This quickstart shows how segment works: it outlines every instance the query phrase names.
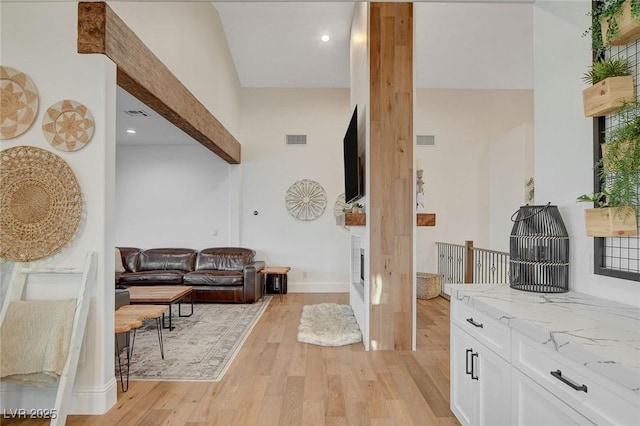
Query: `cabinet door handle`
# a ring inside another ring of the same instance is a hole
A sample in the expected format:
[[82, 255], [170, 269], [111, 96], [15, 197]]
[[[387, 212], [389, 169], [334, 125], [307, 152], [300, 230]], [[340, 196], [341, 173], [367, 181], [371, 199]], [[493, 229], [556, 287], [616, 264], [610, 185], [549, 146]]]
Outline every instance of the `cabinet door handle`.
[[469, 354], [472, 353], [473, 349], [466, 349], [465, 364], [466, 364], [465, 366], [466, 374], [472, 375], [472, 370], [469, 369]]
[[[474, 358], [478, 359], [478, 353], [476, 352], [471, 354], [471, 376], [472, 380], [478, 380], [477, 372], [475, 370], [476, 364], [474, 364]], [[474, 375], [475, 372], [475, 377]]]
[[550, 373], [551, 375], [572, 388], [573, 389], [577, 391], [582, 391], [586, 393], [587, 393], [587, 386], [583, 384], [582, 385], [578, 385], [576, 384], [572, 381], [562, 376], [562, 374], [561, 370], [557, 370], [555, 371], [551, 371]]
[[475, 322], [473, 318], [471, 317], [472, 318], [467, 318], [466, 321], [474, 326], [479, 328], [483, 328], [483, 325], [484, 324]]

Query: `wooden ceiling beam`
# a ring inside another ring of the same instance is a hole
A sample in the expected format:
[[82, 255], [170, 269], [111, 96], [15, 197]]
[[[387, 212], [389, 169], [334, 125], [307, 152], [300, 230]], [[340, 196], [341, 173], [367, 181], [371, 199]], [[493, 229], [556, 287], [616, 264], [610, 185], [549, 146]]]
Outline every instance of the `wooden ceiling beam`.
[[77, 44], [78, 54], [103, 54], [110, 58], [117, 66], [117, 84], [220, 157], [231, 164], [241, 164], [241, 145], [235, 138], [153, 53], [147, 47], [125, 23], [103, 2], [79, 2], [78, 7], [78, 40]]

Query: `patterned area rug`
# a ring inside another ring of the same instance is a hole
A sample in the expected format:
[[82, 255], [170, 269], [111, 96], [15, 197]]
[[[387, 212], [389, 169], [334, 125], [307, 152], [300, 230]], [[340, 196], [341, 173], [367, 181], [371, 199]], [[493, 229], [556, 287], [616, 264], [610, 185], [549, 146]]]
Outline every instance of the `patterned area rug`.
[[177, 317], [177, 307], [174, 307], [173, 330], [163, 329], [163, 335], [165, 359], [161, 358], [155, 320], [147, 320], [143, 326], [137, 330], [131, 363], [130, 380], [187, 381], [220, 381], [269, 303], [271, 296], [265, 296], [264, 300], [251, 304], [195, 304], [193, 317]]
[[340, 305], [333, 303], [324, 303], [313, 305], [307, 305], [303, 307], [302, 313], [298, 330], [297, 341], [304, 343], [309, 343], [322, 346], [341, 346], [356, 343], [362, 341], [362, 335], [350, 305]]

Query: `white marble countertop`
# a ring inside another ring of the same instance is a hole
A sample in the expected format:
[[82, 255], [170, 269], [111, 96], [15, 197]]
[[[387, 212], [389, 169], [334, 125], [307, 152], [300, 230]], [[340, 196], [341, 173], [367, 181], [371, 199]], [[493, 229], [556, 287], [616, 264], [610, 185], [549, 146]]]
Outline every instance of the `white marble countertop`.
[[469, 285], [458, 284], [445, 286], [451, 298], [466, 304], [567, 357], [639, 396], [640, 396], [640, 308], [630, 306], [580, 293], [572, 292], [557, 294], [534, 293], [511, 289], [509, 285], [479, 284]]

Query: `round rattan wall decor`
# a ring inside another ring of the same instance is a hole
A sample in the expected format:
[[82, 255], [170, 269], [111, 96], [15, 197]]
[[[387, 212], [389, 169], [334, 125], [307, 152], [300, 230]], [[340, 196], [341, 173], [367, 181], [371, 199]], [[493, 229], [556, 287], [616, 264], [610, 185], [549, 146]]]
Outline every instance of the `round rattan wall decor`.
[[73, 237], [81, 220], [83, 203], [80, 188], [73, 172], [64, 160], [51, 152], [32, 146], [19, 146], [0, 151], [0, 257], [14, 261], [22, 262], [38, 260], [52, 255], [61, 250]]
[[296, 182], [287, 189], [285, 200], [287, 209], [292, 216], [300, 220], [307, 221], [314, 220], [321, 216], [325, 209], [327, 204], [326, 192], [320, 184], [312, 180], [305, 179]]
[[94, 128], [94, 120], [88, 108], [84, 105], [78, 102], [71, 100], [64, 100], [55, 104], [48, 108], [43, 118], [42, 125], [43, 132], [48, 142], [55, 148], [64, 151], [77, 151], [86, 145], [90, 140], [92, 136]]
[[0, 116], [0, 139], [10, 139], [18, 136], [26, 131], [31, 125], [35, 119], [38, 107], [38, 96], [35, 86], [30, 78], [22, 72], [16, 69], [5, 66], [0, 66], [0, 97], [1, 101]]

